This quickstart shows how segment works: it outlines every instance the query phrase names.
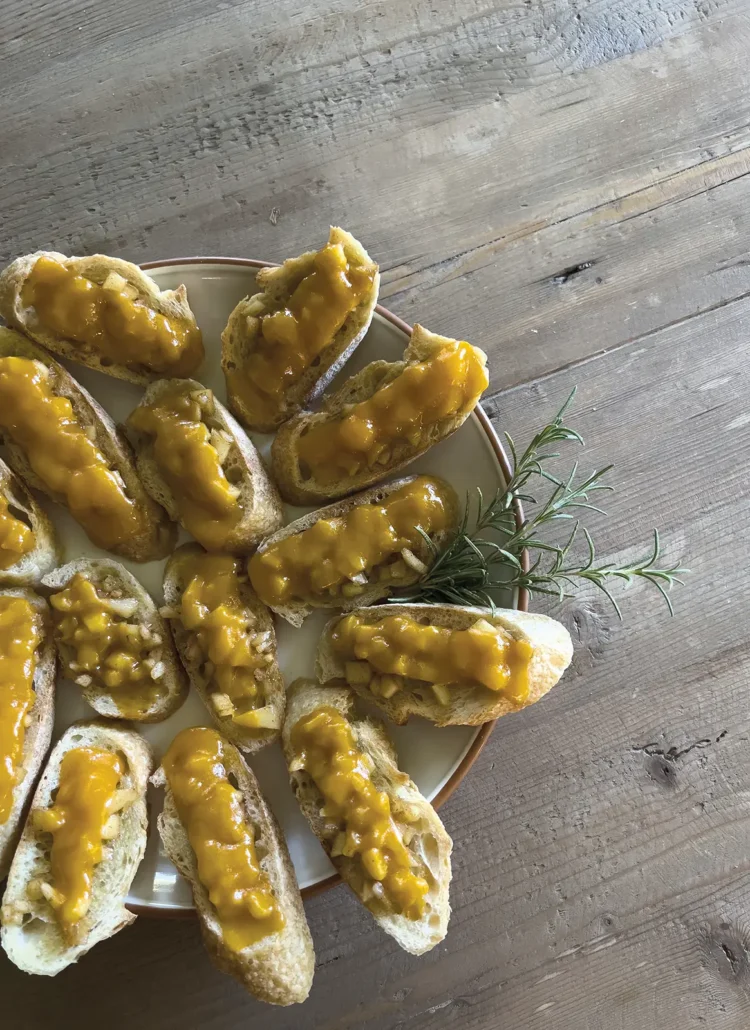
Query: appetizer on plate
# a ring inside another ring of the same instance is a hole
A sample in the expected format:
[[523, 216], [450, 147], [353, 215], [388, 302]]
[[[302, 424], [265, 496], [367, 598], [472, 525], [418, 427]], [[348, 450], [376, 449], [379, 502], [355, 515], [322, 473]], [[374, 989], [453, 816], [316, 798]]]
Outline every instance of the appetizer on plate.
[[166, 788], [164, 810], [158, 818], [159, 832], [167, 853], [191, 887], [205, 945], [216, 967], [234, 977], [259, 1000], [282, 1006], [304, 1001], [310, 992], [315, 959], [312, 941], [286, 843], [253, 775], [234, 746], [214, 729], [193, 726], [176, 735], [151, 781]]
[[168, 520], [165, 512], [148, 497], [137, 475], [130, 448], [104, 409], [46, 351], [15, 331], [0, 327], [0, 438], [5, 445], [8, 464], [31, 486], [68, 508], [95, 545], [132, 561], [145, 562], [166, 556], [174, 546], [177, 528]]
[[4, 462], [0, 460], [0, 585], [34, 586], [59, 562], [59, 550], [52, 524], [23, 482]]
[[281, 266], [262, 268], [255, 279], [260, 292], [241, 300], [232, 313], [222, 336], [222, 363], [226, 379], [230, 408], [245, 425], [258, 432], [270, 432], [322, 392], [362, 340], [370, 324], [380, 290], [378, 268], [355, 238], [340, 228], [331, 227], [328, 243], [322, 248], [285, 261]]
[[396, 589], [414, 584], [424, 572], [432, 556], [426, 537], [438, 548], [452, 535], [458, 524], [459, 504], [454, 490], [447, 482], [432, 476], [413, 476], [371, 489], [297, 519], [263, 541], [248, 563], [251, 584], [262, 601], [296, 627], [315, 609], [323, 608], [348, 610], [383, 599]]
[[305, 817], [339, 873], [382, 928], [406, 951], [419, 955], [431, 949], [445, 937], [450, 913], [449, 898], [451, 840], [436, 813], [408, 776], [399, 770], [395, 750], [382, 723], [369, 718], [361, 719], [352, 714], [353, 695], [346, 687], [322, 687], [310, 680], [298, 680], [290, 687], [282, 740], [293, 789]]
[[164, 581], [165, 607], [161, 610], [168, 620], [177, 650], [190, 680], [222, 733], [235, 745], [246, 751], [256, 751], [278, 737], [283, 719], [285, 700], [284, 684], [277, 662], [275, 631], [270, 613], [258, 599], [250, 586], [242, 561], [232, 556], [208, 554], [196, 545], [187, 544], [177, 549], [167, 563]]
[[9, 325], [22, 331], [52, 353], [138, 385], [160, 376], [190, 376], [201, 366], [204, 355], [202, 336], [188, 303], [185, 286], [162, 292], [155, 281], [134, 264], [105, 256], [68, 257], [56, 252], [39, 251], [16, 259], [0, 273], [0, 313]]
[[138, 472], [145, 487], [152, 497], [206, 549], [249, 554], [262, 537], [276, 530], [283, 522], [282, 501], [255, 447], [238, 424], [210, 390], [193, 380], [162, 380], [150, 385], [139, 405], [129, 416], [127, 424], [134, 433]]
[[38, 786], [9, 874], [0, 912], [2, 945], [11, 961], [26, 972], [53, 976], [85, 954], [95, 943], [110, 937], [137, 918], [125, 908], [125, 900], [146, 847], [147, 831], [146, 791], [152, 767], [151, 752], [145, 741], [134, 731], [97, 722], [73, 724], [54, 747]]
[[472, 412], [488, 383], [485, 353], [467, 343], [435, 335], [416, 324], [401, 362], [374, 361], [345, 382], [338, 390], [323, 399], [323, 410], [313, 413], [304, 411], [282, 425], [271, 446], [274, 476], [284, 499], [293, 504], [309, 504], [335, 499], [371, 485], [402, 469], [432, 446], [455, 432]]
[[48, 749], [53, 729], [56, 661], [49, 623], [49, 611], [45, 601], [26, 587], [0, 590], [0, 881], [6, 876], [26, 812], [26, 807]]
[[85, 700], [102, 717], [123, 718], [146, 723], [162, 721], [183, 704], [188, 692], [187, 678], [177, 656], [168, 628], [151, 597], [131, 573], [118, 563], [109, 559], [83, 558], [69, 563], [46, 576], [42, 584], [53, 593], [49, 596], [55, 638], [63, 674], [78, 685]]
[[519, 611], [425, 604], [392, 604], [359, 609], [328, 622], [318, 647], [317, 672], [320, 682], [345, 681], [357, 694], [379, 706], [396, 724], [405, 723], [410, 715], [419, 715], [439, 725], [479, 725], [530, 705], [550, 690], [558, 681], [571, 661], [573, 650], [570, 634], [560, 623], [544, 615]]

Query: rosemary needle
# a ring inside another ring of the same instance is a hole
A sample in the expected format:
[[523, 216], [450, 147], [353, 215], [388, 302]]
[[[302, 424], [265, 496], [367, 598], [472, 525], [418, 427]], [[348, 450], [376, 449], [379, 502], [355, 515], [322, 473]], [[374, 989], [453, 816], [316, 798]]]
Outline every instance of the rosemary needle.
[[[678, 563], [660, 568], [661, 546], [657, 530], [648, 554], [630, 564], [598, 563], [592, 535], [578, 520], [582, 511], [606, 514], [595, 502], [597, 494], [614, 489], [601, 480], [612, 468], [611, 464], [585, 477], [579, 477], [577, 461], [563, 480], [546, 469], [546, 464], [560, 454], [552, 448], [561, 443], [585, 444], [579, 433], [564, 423], [564, 416], [575, 395], [575, 388], [550, 423], [538, 432], [520, 456], [511, 437], [505, 434], [510, 454], [512, 473], [510, 480], [487, 504], [478, 488], [474, 505], [469, 495], [461, 523], [447, 547], [440, 552], [426, 534], [422, 534], [434, 557], [426, 573], [408, 591], [390, 599], [395, 602], [450, 603], [495, 608], [491, 592], [498, 589], [524, 588], [534, 593], [552, 595], [561, 601], [582, 583], [591, 583], [604, 593], [621, 619], [621, 610], [610, 588], [618, 580], [628, 585], [639, 579], [657, 588], [673, 614], [669, 592], [687, 570]], [[570, 532], [562, 545], [544, 539], [544, 530], [563, 520], [573, 521]], [[532, 512], [519, 527], [516, 523], [516, 506], [519, 501]], [[577, 558], [572, 551], [581, 531], [585, 544], [585, 553]], [[549, 488], [548, 496], [540, 501], [530, 490], [539, 485]], [[532, 557], [530, 567], [524, 568], [524, 551]]]

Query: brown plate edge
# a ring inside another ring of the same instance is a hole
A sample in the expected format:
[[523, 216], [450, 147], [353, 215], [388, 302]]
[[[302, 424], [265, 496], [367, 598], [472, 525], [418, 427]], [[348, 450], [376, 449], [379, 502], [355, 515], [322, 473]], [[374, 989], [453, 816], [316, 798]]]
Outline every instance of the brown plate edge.
[[[496, 719], [482, 725], [458, 766], [432, 801], [434, 807], [439, 808], [454, 792], [470, 770], [493, 731]], [[197, 256], [195, 257], [166, 259], [142, 263], [140, 267], [144, 270], [148, 270], [183, 264], [222, 264], [258, 268], [271, 266], [275, 263], [252, 259], [225, 257]], [[505, 449], [490, 420], [479, 403], [474, 411], [494, 451], [506, 483], [511, 476], [511, 468]], [[157, 906], [127, 905], [129, 912], [154, 918], [192, 918], [196, 910], [162, 908]], [[333, 875], [301, 890], [302, 899], [308, 899], [343, 882], [338, 874]], [[412, 326], [379, 303], [375, 309], [384, 318], [408, 336], [412, 334]], [[524, 588], [517, 591], [516, 610], [528, 611], [529, 597], [528, 591]], [[524, 518], [521, 503], [517, 501], [514, 505], [516, 524], [520, 528]], [[529, 556], [525, 551], [521, 559], [524, 570], [528, 570]]]

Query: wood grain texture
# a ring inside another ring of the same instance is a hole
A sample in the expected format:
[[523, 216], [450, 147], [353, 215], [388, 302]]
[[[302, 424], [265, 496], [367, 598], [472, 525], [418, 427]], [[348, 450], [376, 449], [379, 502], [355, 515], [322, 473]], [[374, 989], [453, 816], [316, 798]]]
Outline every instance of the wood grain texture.
[[584, 593], [562, 611], [578, 647], [571, 672], [543, 703], [500, 723], [469, 778], [442, 811], [456, 844], [452, 923], [445, 944], [419, 960], [398, 952], [340, 888], [306, 904], [319, 959], [311, 1000], [300, 1010], [264, 1010], [208, 965], [193, 922], [141, 920], [55, 981], [32, 982], [0, 961], [4, 1027], [127, 1027], [226, 1030], [255, 1019], [265, 1028], [464, 1030], [641, 1030], [745, 1030], [750, 1023], [750, 645], [747, 381], [750, 314], [750, 118], [747, 8], [737, 0], [509, 0], [273, 2], [89, 3], [77, 0], [37, 6], [6, 0], [0, 11], [1, 259], [41, 246], [86, 253], [99, 249], [137, 260], [203, 252], [280, 259], [322, 239], [331, 221], [353, 230], [384, 267], [384, 299], [402, 317], [477, 343], [491, 354], [490, 412], [497, 426], [524, 441], [578, 383], [572, 418], [588, 441], [583, 464], [616, 463], [610, 518], [595, 520], [602, 553], [630, 557], [658, 523], [669, 555], [688, 554], [693, 573], [672, 620], [648, 591], [635, 587], [624, 600], [625, 623], [619, 623], [600, 596]]

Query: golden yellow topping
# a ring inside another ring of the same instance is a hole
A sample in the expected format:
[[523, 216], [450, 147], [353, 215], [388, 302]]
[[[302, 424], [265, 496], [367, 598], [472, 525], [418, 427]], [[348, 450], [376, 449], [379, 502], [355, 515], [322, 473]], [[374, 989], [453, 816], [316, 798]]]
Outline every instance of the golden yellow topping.
[[180, 617], [184, 627], [193, 637], [191, 644], [210, 677], [208, 689], [218, 716], [230, 716], [237, 725], [249, 729], [265, 729], [278, 728], [278, 719], [273, 719], [270, 708], [265, 707], [263, 683], [273, 662], [273, 629], [262, 630], [258, 625], [256, 617], [243, 602], [240, 587], [240, 561], [230, 556], [197, 553], [183, 559], [183, 575], [187, 584], [181, 599]]
[[277, 420], [283, 410], [284, 394], [295, 384], [323, 350], [330, 344], [350, 313], [355, 309], [372, 285], [377, 271], [375, 264], [359, 265], [348, 262], [342, 243], [329, 243], [315, 255], [313, 270], [303, 278], [287, 301], [285, 308], [261, 316], [260, 331], [253, 350], [241, 367], [228, 372], [228, 392], [241, 397], [249, 413], [251, 422], [263, 424]]
[[444, 419], [451, 419], [472, 409], [488, 384], [488, 376], [480, 352], [467, 343], [461, 341], [454, 346], [445, 346], [428, 360], [409, 365], [394, 379], [379, 389], [367, 400], [351, 405], [347, 413], [333, 420], [314, 424], [298, 441], [300, 467], [307, 469], [310, 478], [323, 485], [358, 475], [364, 471], [386, 465], [417, 448], [426, 447], [430, 439], [430, 431]]
[[110, 363], [145, 368], [148, 372], [165, 373], [175, 377], [192, 375], [203, 361], [204, 352], [201, 333], [194, 321], [159, 314], [137, 300], [137, 290], [114, 272], [100, 285], [75, 273], [57, 260], [42, 256], [35, 263], [22, 289], [21, 299], [24, 306], [34, 308], [40, 324], [46, 331], [80, 344], [83, 352], [93, 352]]
[[225, 764], [225, 745], [220, 736], [211, 729], [196, 727], [182, 730], [173, 741], [163, 760], [163, 765], [179, 816], [196, 857], [199, 878], [216, 910], [225, 941], [233, 951], [238, 952], [283, 929], [285, 921], [267, 876], [261, 868], [255, 846], [255, 830], [244, 809], [242, 793], [230, 784]]
[[339, 832], [331, 853], [332, 858], [340, 856], [358, 861], [361, 865], [363, 899], [370, 908], [387, 910], [418, 920], [424, 912], [424, 900], [430, 886], [418, 869], [418, 859], [409, 852], [393, 819], [388, 794], [377, 790], [371, 778], [372, 760], [358, 748], [349, 722], [336, 708], [324, 705], [300, 718], [291, 731], [291, 743], [295, 753], [295, 768], [302, 768], [310, 775], [325, 800], [324, 817], [338, 825]]
[[65, 752], [60, 767], [59, 786], [54, 804], [46, 810], [36, 810], [32, 816], [36, 831], [52, 833], [53, 837], [50, 859], [52, 887], [48, 899], [67, 938], [75, 937], [76, 925], [87, 913], [90, 907], [95, 867], [103, 860], [103, 839], [110, 836], [105, 828], [113, 813], [116, 788], [126, 769], [125, 762], [116, 753], [92, 747], [80, 747]]
[[0, 826], [7, 822], [13, 806], [13, 792], [22, 769], [24, 742], [28, 719], [35, 700], [33, 683], [37, 662], [36, 652], [42, 638], [42, 618], [27, 599], [0, 595]]
[[195, 390], [175, 385], [151, 404], [138, 406], [127, 419], [130, 426], [153, 437], [153, 457], [174, 498], [180, 517], [186, 529], [208, 550], [220, 550], [242, 515], [238, 488], [230, 484], [223, 469], [220, 451], [226, 456], [230, 441], [229, 436], [219, 429], [210, 430], [205, 420], [212, 413], [213, 397], [210, 390]]
[[[388, 697], [404, 686], [396, 677], [405, 677], [434, 685], [437, 698], [442, 704], [449, 701], [448, 686], [477, 684], [504, 694], [516, 704], [523, 704], [528, 698], [528, 667], [534, 650], [527, 641], [512, 639], [502, 630], [481, 618], [466, 631], [422, 624], [404, 616], [387, 616], [374, 623], [369, 623], [354, 613], [341, 619], [332, 632], [332, 647], [346, 662], [347, 679], [351, 682], [367, 683], [373, 692]], [[374, 673], [373, 680], [362, 668], [362, 662]]]
[[12, 356], [0, 358], [0, 426], [15, 444], [23, 450], [32, 469], [51, 492], [65, 498], [71, 512], [95, 544], [108, 550], [146, 531], [146, 518], [132, 499], [127, 497], [119, 476], [109, 466], [107, 460], [76, 418], [69, 398], [54, 394], [50, 386], [48, 369], [39, 361]]
[[0, 569], [7, 569], [20, 561], [23, 556], [31, 552], [35, 545], [35, 539], [33, 531], [26, 523], [16, 517], [10, 512], [7, 498], [0, 493]]
[[108, 598], [99, 594], [97, 587], [78, 572], [66, 587], [50, 597], [56, 638], [60, 644], [66, 675], [83, 687], [93, 686], [111, 695], [123, 717], [138, 719], [152, 708], [160, 692], [159, 682], [165, 671], [163, 663], [159, 664], [159, 639], [155, 639], [150, 630], [127, 620], [136, 612], [137, 602], [134, 598]]
[[404, 549], [413, 554], [424, 550], [424, 540], [419, 530], [431, 536], [447, 528], [449, 519], [444, 485], [437, 480], [423, 476], [404, 486], [383, 500], [354, 506], [341, 516], [319, 520], [309, 528], [272, 545], [261, 554], [255, 553], [248, 565], [252, 585], [263, 602], [274, 607], [291, 602], [328, 601], [335, 596], [356, 597], [372, 584], [387, 582], [396, 585], [414, 580], [418, 575], [402, 556]]

